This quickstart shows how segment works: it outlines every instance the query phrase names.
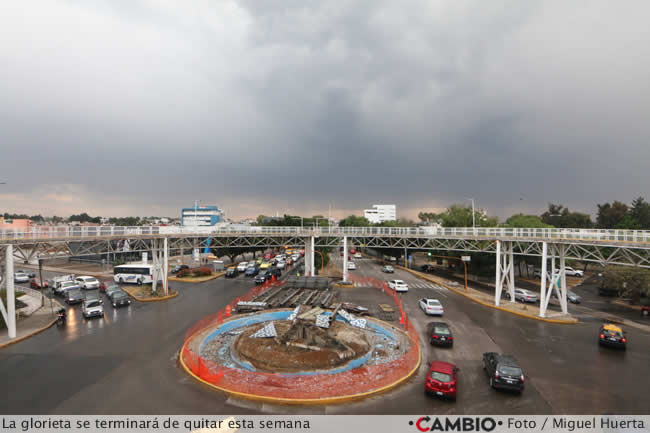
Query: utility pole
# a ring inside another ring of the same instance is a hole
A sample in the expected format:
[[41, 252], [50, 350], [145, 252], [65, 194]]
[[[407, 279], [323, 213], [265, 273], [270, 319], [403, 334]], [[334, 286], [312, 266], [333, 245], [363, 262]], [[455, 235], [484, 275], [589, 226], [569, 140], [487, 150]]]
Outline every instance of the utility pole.
[[472, 203], [472, 225], [475, 230], [475, 205], [474, 198], [467, 198], [468, 201], [469, 199]]

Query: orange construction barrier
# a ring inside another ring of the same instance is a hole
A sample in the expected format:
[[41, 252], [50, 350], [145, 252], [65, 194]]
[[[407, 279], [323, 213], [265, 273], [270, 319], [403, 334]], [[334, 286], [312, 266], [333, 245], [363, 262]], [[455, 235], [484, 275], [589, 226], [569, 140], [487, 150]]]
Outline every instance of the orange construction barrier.
[[230, 317], [231, 316], [231, 312], [232, 310], [230, 305], [227, 305], [225, 309], [225, 313], [226, 317]]

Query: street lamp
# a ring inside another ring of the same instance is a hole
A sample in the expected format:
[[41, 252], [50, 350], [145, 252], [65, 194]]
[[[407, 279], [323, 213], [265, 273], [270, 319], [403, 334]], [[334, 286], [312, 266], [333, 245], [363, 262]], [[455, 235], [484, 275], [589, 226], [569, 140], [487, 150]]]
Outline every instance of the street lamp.
[[473, 227], [475, 230], [475, 203], [473, 198], [467, 198], [468, 201], [469, 199], [472, 203], [472, 221]]

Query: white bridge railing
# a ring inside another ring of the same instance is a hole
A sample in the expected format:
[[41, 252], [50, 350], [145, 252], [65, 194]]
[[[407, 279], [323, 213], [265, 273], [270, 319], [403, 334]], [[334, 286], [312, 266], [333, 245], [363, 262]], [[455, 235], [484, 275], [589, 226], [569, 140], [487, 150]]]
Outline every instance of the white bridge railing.
[[265, 226], [224, 225], [211, 227], [149, 226], [65, 226], [39, 227], [24, 231], [0, 229], [0, 241], [23, 240], [45, 240], [49, 239], [66, 240], [88, 239], [102, 237], [114, 237], [164, 235], [182, 235], [186, 236], [230, 234], [237, 235], [270, 235], [321, 236], [357, 236], [361, 237], [378, 236], [437, 237], [500, 239], [525, 239], [556, 242], [581, 240], [590, 241], [604, 241], [628, 243], [650, 243], [650, 231], [554, 228], [447, 228], [425, 227], [299, 227]]

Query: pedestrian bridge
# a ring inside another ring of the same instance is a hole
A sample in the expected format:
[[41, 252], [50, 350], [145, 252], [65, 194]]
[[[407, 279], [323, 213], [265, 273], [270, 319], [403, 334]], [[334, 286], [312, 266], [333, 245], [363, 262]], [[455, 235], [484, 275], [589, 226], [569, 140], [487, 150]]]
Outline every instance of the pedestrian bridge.
[[[8, 303], [13, 304], [13, 270], [14, 259], [22, 262], [61, 257], [110, 254], [131, 251], [151, 251], [156, 276], [167, 290], [167, 266], [170, 251], [182, 252], [194, 249], [217, 248], [274, 248], [286, 246], [305, 248], [305, 266], [307, 274], [314, 274], [315, 249], [344, 246], [343, 275], [347, 281], [347, 243], [364, 248], [386, 248], [401, 249], [406, 259], [409, 251], [428, 250], [492, 253], [496, 256], [495, 304], [499, 305], [504, 286], [514, 300], [514, 255], [536, 256], [541, 258], [541, 295], [540, 314], [543, 318], [553, 291], [557, 291], [563, 313], [567, 314], [565, 263], [566, 259], [610, 265], [620, 265], [650, 268], [650, 231], [555, 228], [507, 228], [367, 227], [290, 227], [225, 225], [209, 227], [151, 226], [135, 227], [111, 226], [66, 226], [38, 227], [27, 231], [0, 230], [0, 267], [4, 267], [2, 285], [7, 287]], [[0, 301], [0, 311], [6, 319], [14, 314], [13, 305], [6, 309]]]

